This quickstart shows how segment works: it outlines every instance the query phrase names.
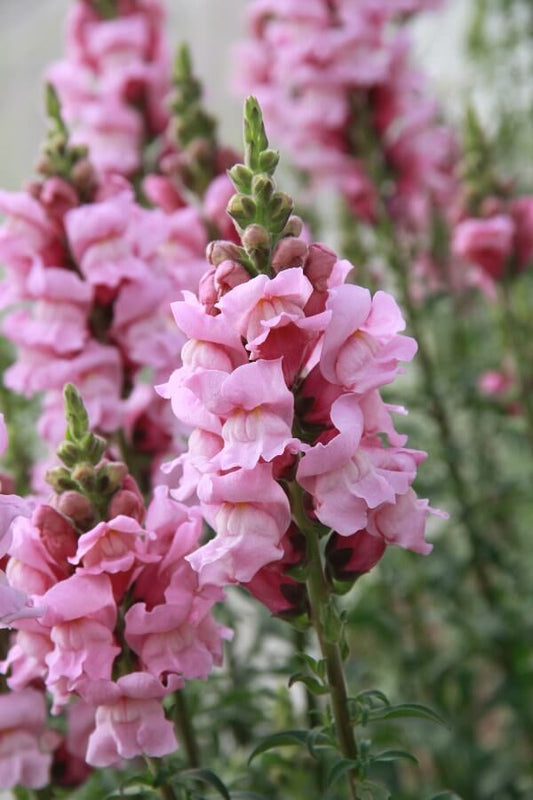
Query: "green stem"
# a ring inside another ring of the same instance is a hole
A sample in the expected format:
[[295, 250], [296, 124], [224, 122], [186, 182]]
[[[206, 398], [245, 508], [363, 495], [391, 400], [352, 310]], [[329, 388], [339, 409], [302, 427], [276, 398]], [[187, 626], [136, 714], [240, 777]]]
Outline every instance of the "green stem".
[[[355, 761], [358, 757], [358, 749], [350, 716], [343, 662], [338, 642], [332, 642], [328, 637], [323, 620], [323, 613], [327, 605], [332, 602], [331, 591], [325, 575], [317, 527], [308, 517], [304, 510], [302, 489], [294, 482], [290, 486], [293, 510], [299, 529], [306, 535], [309, 572], [307, 586], [311, 609], [310, 613], [311, 621], [316, 632], [322, 655], [326, 663], [326, 670], [336, 734], [340, 750], [345, 757]], [[358, 800], [355, 772], [347, 774], [352, 800]]]
[[531, 375], [528, 371], [527, 367], [529, 363], [529, 353], [523, 351], [522, 340], [519, 334], [521, 323], [516, 317], [513, 306], [513, 301], [510, 282], [504, 279], [500, 291], [503, 309], [503, 323], [505, 336], [513, 354], [516, 367], [519, 393], [527, 428], [529, 445], [533, 450], [533, 399]]
[[179, 690], [175, 692], [175, 708], [174, 717], [180, 740], [183, 743], [189, 764], [191, 768], [200, 768], [200, 760], [199, 749], [187, 702], [186, 696], [183, 690]]
[[[164, 784], [157, 787], [162, 799], [163, 800], [179, 800], [172, 787]], [[149, 770], [154, 777], [157, 777], [159, 773], [158, 762], [161, 760], [145, 755], [144, 758]]]

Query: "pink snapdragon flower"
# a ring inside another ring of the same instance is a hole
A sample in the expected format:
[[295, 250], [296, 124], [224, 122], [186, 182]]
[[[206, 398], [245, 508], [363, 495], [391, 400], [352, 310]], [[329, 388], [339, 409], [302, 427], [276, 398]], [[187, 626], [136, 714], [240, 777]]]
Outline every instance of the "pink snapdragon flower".
[[48, 70], [48, 79], [55, 87], [61, 100], [66, 121], [73, 131], [74, 142], [89, 146], [95, 165], [104, 173], [119, 172], [129, 176], [140, 166], [143, 137], [152, 138], [164, 129], [169, 116], [164, 101], [170, 87], [170, 61], [168, 49], [162, 33], [164, 15], [161, 3], [137, 1], [121, 8], [116, 19], [103, 19], [89, 3], [76, 2], [68, 15], [66, 34], [66, 57]]
[[89, 692], [90, 702], [96, 706], [95, 729], [89, 738], [86, 756], [87, 763], [95, 767], [107, 767], [143, 754], [156, 757], [161, 757], [176, 750], [178, 745], [176, 740], [172, 723], [166, 720], [161, 703], [166, 691], [156, 679], [144, 672], [134, 672], [119, 679], [116, 683], [104, 682], [95, 685]]
[[410, 47], [402, 29], [396, 30], [403, 16], [436, 7], [439, 3], [410, 0], [391, 2], [355, 2], [351, 0], [317, 0], [303, 8], [297, 3], [254, 0], [248, 10], [249, 39], [240, 44], [236, 54], [237, 64], [247, 66], [236, 70], [236, 87], [240, 95], [252, 94], [257, 96], [273, 134], [289, 151], [296, 166], [309, 176], [314, 186], [333, 185], [346, 199], [354, 214], [368, 222], [375, 217], [379, 186], [374, 186], [377, 176], [371, 174], [364, 147], [360, 148], [351, 134], [361, 115], [368, 129], [363, 133], [372, 149], [377, 149], [386, 167], [391, 188], [387, 200], [391, 213], [409, 228], [424, 230], [435, 205], [444, 211], [455, 193], [455, 144], [451, 132], [439, 122], [437, 105], [428, 97], [422, 76], [410, 65]]
[[46, 706], [44, 694], [33, 689], [27, 690], [0, 695], [0, 789], [12, 789], [18, 785], [33, 789], [43, 788], [49, 783], [53, 751], [59, 743], [60, 737], [54, 732], [45, 730]]

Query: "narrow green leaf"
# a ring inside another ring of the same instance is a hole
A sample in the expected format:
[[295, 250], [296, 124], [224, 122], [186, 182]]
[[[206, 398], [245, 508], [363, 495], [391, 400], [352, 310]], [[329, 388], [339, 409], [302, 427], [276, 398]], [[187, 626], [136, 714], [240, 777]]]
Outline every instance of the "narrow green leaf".
[[403, 759], [411, 761], [413, 763], [418, 765], [418, 759], [414, 755], [407, 751], [400, 749], [389, 749], [376, 754], [371, 758], [375, 762], [390, 762]]
[[397, 718], [419, 718], [428, 720], [447, 728], [450, 728], [446, 721], [430, 708], [420, 704], [411, 703], [413, 704], [402, 704], [390, 706], [379, 709], [371, 709], [369, 712], [369, 720], [374, 721]]
[[228, 790], [224, 784], [214, 772], [208, 769], [196, 769], [192, 770], [180, 771], [179, 778], [183, 780], [189, 780], [198, 781], [208, 785], [215, 789], [224, 800], [231, 800], [231, 798]]
[[296, 673], [290, 676], [288, 684], [290, 688], [295, 683], [299, 682], [303, 683], [308, 689], [312, 693], [316, 695], [323, 695], [329, 693], [329, 687], [311, 676], [305, 675], [301, 673]]
[[306, 745], [309, 734], [308, 730], [289, 730], [274, 734], [264, 739], [253, 751], [248, 760], [248, 764], [259, 755], [275, 748], [285, 746]]
[[357, 766], [357, 760], [342, 758], [334, 763], [327, 773], [326, 780], [326, 785], [330, 787], [346, 774], [354, 770]]
[[390, 707], [390, 702], [384, 693], [378, 690], [373, 689], [369, 690], [366, 690], [359, 693], [356, 696], [348, 698], [358, 703], [367, 699], [371, 701], [375, 698], [375, 699], [379, 701], [384, 705]]

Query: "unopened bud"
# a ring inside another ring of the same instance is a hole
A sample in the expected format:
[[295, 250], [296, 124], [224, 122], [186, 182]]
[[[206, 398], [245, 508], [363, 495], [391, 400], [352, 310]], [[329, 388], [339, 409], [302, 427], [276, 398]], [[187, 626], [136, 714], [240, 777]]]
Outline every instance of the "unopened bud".
[[304, 273], [316, 290], [323, 292], [328, 289], [328, 282], [332, 271], [337, 261], [337, 257], [334, 251], [322, 244], [314, 244], [309, 247], [308, 255], [304, 264]]
[[275, 249], [272, 260], [272, 267], [276, 273], [287, 268], [297, 267], [302, 265], [306, 257], [308, 249], [307, 245], [302, 240], [292, 237], [288, 237], [280, 240]]
[[217, 310], [214, 307], [218, 299], [217, 291], [215, 286], [215, 282], [214, 278], [215, 274], [215, 268], [213, 267], [203, 275], [199, 282], [198, 295], [200, 301], [205, 308], [207, 313], [211, 314]]
[[75, 467], [72, 472], [72, 478], [85, 490], [91, 492], [95, 490], [96, 486], [96, 474], [93, 466], [83, 462]]
[[88, 159], [84, 158], [74, 165], [71, 172], [72, 181], [78, 190], [82, 191], [86, 191], [93, 188], [96, 184], [96, 174], [94, 168]]
[[145, 512], [144, 504], [140, 498], [133, 492], [126, 489], [118, 491], [112, 498], [109, 508], [108, 515], [111, 519], [119, 515], [124, 515], [136, 519], [140, 524], [143, 521]]
[[214, 278], [214, 283], [218, 299], [236, 286], [248, 281], [250, 277], [246, 269], [239, 263], [230, 260], [226, 260], [219, 264], [215, 271]]
[[51, 485], [54, 490], [58, 493], [69, 490], [75, 490], [79, 488], [75, 480], [73, 480], [69, 471], [63, 467], [57, 467], [48, 471], [45, 476], [45, 480]]
[[56, 451], [59, 458], [67, 467], [74, 467], [79, 459], [79, 449], [74, 443], [67, 441], [63, 441]]
[[251, 192], [253, 173], [249, 168], [242, 164], [237, 164], [229, 170], [228, 173], [231, 180], [238, 192], [249, 193]]
[[128, 473], [128, 467], [122, 462], [107, 462], [100, 467], [97, 472], [97, 487], [99, 491], [109, 495], [121, 487]]
[[59, 564], [67, 566], [67, 559], [75, 555], [77, 548], [77, 537], [76, 532], [70, 522], [55, 509], [48, 505], [39, 505], [33, 514], [32, 521], [39, 532], [39, 536], [48, 553]]
[[69, 518], [81, 529], [85, 529], [91, 526], [94, 519], [94, 511], [91, 503], [88, 498], [79, 492], [75, 491], [67, 491], [57, 497], [54, 501], [54, 505], [60, 513]]
[[242, 238], [243, 245], [248, 253], [258, 251], [256, 250], [268, 249], [270, 246], [271, 238], [268, 232], [262, 225], [256, 224], [252, 224], [247, 227], [243, 233]]
[[252, 198], [240, 194], [236, 194], [230, 200], [227, 207], [227, 213], [237, 222], [240, 227], [244, 227], [255, 220], [257, 211], [256, 204]]
[[291, 215], [288, 220], [283, 230], [282, 235], [285, 237], [291, 236], [296, 237], [300, 236], [303, 230], [303, 223], [299, 216]]
[[265, 174], [254, 175], [252, 183], [252, 191], [254, 198], [256, 198], [259, 203], [266, 203], [273, 197], [275, 190], [274, 180]]
[[13, 478], [9, 475], [5, 473], [0, 473], [0, 494], [6, 495], [15, 493], [15, 482]]
[[259, 154], [259, 169], [262, 171], [272, 175], [275, 171], [279, 162], [280, 158], [279, 152], [269, 149], [268, 149]]
[[326, 546], [326, 558], [329, 570], [334, 580], [352, 584], [360, 575], [369, 571], [376, 565], [383, 555], [386, 549], [386, 544], [383, 539], [369, 534], [365, 529], [351, 536], [341, 536], [333, 533]]
[[241, 250], [237, 245], [231, 242], [223, 240], [217, 240], [212, 242], [207, 246], [206, 255], [208, 261], [215, 267], [227, 260], [235, 261], [239, 261], [241, 257]]

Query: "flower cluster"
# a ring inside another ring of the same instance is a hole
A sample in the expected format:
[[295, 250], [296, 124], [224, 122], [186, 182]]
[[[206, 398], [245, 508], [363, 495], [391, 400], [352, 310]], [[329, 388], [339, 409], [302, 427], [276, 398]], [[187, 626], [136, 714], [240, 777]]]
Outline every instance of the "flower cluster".
[[466, 263], [472, 264], [481, 269], [489, 280], [500, 281], [526, 269], [530, 265], [533, 255], [533, 196], [523, 196], [507, 201], [496, 198], [487, 198], [483, 204], [486, 215], [479, 217], [467, 216], [456, 224], [453, 234], [453, 252]]
[[66, 56], [49, 69], [47, 77], [59, 94], [67, 123], [73, 134], [73, 143], [88, 146], [93, 163], [102, 173], [117, 173], [130, 176], [141, 167], [143, 146], [163, 131], [168, 121], [168, 111], [163, 103], [170, 87], [170, 57], [163, 32], [164, 10], [159, 0], [111, 0], [106, 11], [98, 0], [85, 0], [73, 4], [68, 16], [66, 30]]
[[126, 184], [100, 183], [89, 202], [84, 202], [72, 184], [57, 176], [33, 185], [31, 192], [0, 192], [0, 208], [7, 218], [0, 232], [0, 256], [6, 267], [3, 305], [16, 305], [3, 320], [3, 334], [18, 347], [18, 361], [5, 373], [6, 386], [27, 396], [45, 392], [39, 434], [54, 447], [63, 435], [62, 387], [66, 381], [76, 381], [88, 405], [92, 425], [109, 434], [121, 427], [138, 449], [156, 456], [168, 452], [172, 427], [140, 371], [148, 367], [156, 378], [167, 371], [182, 343], [169, 323], [168, 298], [186, 287], [196, 286], [204, 268], [205, 227], [199, 212], [187, 207], [169, 214], [144, 208], [136, 202], [132, 188]]
[[[15, 634], [2, 670], [10, 673], [7, 682], [18, 698], [30, 687], [41, 686], [53, 696], [52, 714], [59, 714], [76, 697], [87, 715], [85, 759], [90, 766], [108, 766], [143, 753], [154, 756], [166, 755], [177, 747], [173, 726], [165, 718], [161, 700], [191, 679], [204, 679], [221, 660], [223, 640], [230, 632], [215, 622], [211, 608], [223, 596], [220, 588], [203, 585], [186, 559], [196, 551], [203, 528], [200, 514], [170, 498], [167, 487], [158, 487], [146, 511], [138, 488], [123, 463], [98, 460], [106, 443], [87, 433], [87, 417], [77, 395], [70, 389], [65, 399], [71, 416], [66, 440], [59, 452], [66, 462], [75, 461], [73, 468], [55, 470], [66, 490], [53, 495], [49, 503], [37, 506], [30, 518], [18, 517], [14, 523], [6, 571], [12, 587], [30, 596], [44, 611], [40, 617], [14, 621]], [[22, 779], [14, 772], [18, 762], [12, 757], [1, 786], [10, 786]]]
[[[16, 619], [36, 616], [41, 612], [29, 604], [26, 593], [11, 586], [3, 570], [0, 568], [0, 628], [8, 626]], [[3, 476], [0, 480], [0, 566], [5, 566], [5, 556], [11, 544], [11, 528], [14, 521], [20, 516], [29, 514], [29, 507], [26, 501], [18, 496], [4, 491]], [[0, 456], [4, 454], [8, 441], [6, 428], [3, 414], [0, 414]]]
[[[184, 473], [177, 495], [182, 501], [196, 490], [202, 513], [217, 535], [189, 556], [201, 584], [249, 583], [264, 567], [285, 558], [290, 565], [301, 558], [290, 543], [290, 534], [306, 523], [296, 512], [296, 497], [304, 493], [306, 518], [312, 517], [356, 546], [369, 535], [377, 540], [377, 551], [384, 544], [397, 544], [425, 554], [432, 548], [423, 540], [428, 502], [419, 500], [411, 488], [424, 453], [404, 448], [406, 438], [395, 432], [389, 412], [397, 410], [383, 403], [378, 389], [393, 382], [400, 370], [399, 362], [412, 360], [417, 348], [414, 340], [401, 334], [406, 324], [392, 296], [380, 291], [372, 298], [367, 289], [344, 282], [352, 266], [321, 244], [308, 245], [298, 236], [302, 223], [291, 215], [292, 201], [276, 190], [271, 176], [278, 159], [268, 148], [258, 106], [250, 99], [246, 117], [247, 161], [230, 172], [239, 190], [228, 207], [242, 234], [243, 249], [228, 242], [215, 242], [208, 251], [212, 267], [201, 284], [200, 299], [189, 293], [172, 307], [177, 324], [187, 341], [182, 351], [182, 365], [160, 389], [180, 421], [195, 427], [186, 453], [179, 458]], [[274, 567], [255, 586], [258, 596], [270, 597], [273, 610], [287, 610], [279, 596], [295, 596], [294, 589], [280, 589], [280, 582], [290, 586], [292, 580]]]
[[422, 76], [409, 65], [410, 47], [404, 31], [393, 26], [401, 16], [435, 6], [434, 2], [396, 2], [368, 0], [315, 0], [307, 3], [254, 0], [248, 12], [249, 40], [241, 44], [237, 54], [238, 91], [255, 93], [259, 99], [272, 132], [288, 150], [296, 166], [308, 174], [316, 185], [331, 184], [345, 197], [354, 214], [365, 222], [375, 219], [383, 193], [380, 183], [387, 184], [386, 198], [390, 212], [408, 226], [423, 230], [435, 205], [444, 208], [454, 193], [454, 142], [450, 131], [439, 122], [436, 104], [427, 94]]

